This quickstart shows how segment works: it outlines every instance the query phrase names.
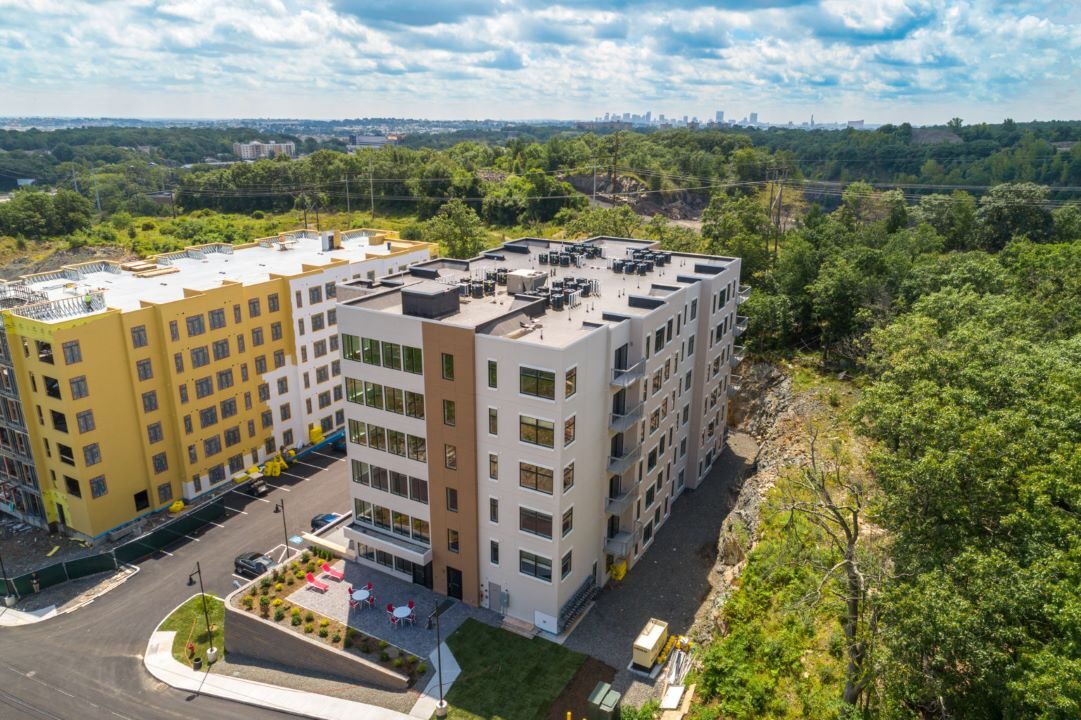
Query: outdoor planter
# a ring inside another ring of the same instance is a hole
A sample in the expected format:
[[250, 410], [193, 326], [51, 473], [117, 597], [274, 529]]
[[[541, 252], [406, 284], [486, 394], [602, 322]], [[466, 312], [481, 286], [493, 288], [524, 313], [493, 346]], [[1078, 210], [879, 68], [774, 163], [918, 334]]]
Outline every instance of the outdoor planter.
[[202, 669], [202, 658], [198, 657], [193, 659], [192, 667], [194, 671], [199, 671]]
[[218, 649], [214, 647], [210, 647], [207, 651], [207, 659], [208, 665], [212, 664], [216, 661], [218, 654]]

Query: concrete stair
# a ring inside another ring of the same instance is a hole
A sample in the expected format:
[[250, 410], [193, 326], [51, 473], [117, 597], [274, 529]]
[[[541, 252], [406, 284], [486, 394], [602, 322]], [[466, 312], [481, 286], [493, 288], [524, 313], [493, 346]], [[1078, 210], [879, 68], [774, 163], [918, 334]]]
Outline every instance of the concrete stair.
[[531, 638], [535, 637], [538, 631], [534, 624], [525, 621], [508, 615], [503, 617], [501, 628], [507, 631], [526, 638]]

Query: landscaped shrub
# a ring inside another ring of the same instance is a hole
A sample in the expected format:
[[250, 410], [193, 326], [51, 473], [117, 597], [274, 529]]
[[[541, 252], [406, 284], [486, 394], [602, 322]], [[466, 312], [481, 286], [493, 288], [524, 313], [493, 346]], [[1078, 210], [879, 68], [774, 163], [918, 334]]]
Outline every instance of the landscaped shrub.
[[378, 644], [379, 649], [382, 650], [386, 650], [389, 646], [389, 642], [385, 640], [380, 640]]
[[261, 589], [269, 589], [273, 583], [270, 578], [264, 576], [261, 580], [259, 585]]
[[399, 656], [393, 660], [393, 666], [399, 669], [404, 665], [403, 658]]
[[274, 619], [276, 622], [282, 620], [285, 616], [285, 612], [280, 608], [274, 611]]
[[389, 661], [390, 657], [389, 653], [385, 651], [384, 651], [380, 653], [380, 661], [385, 662]]
[[294, 607], [291, 611], [291, 615], [294, 617], [300, 617], [302, 613], [300, 609], [301, 608]]
[[270, 607], [270, 599], [263, 595], [260, 599], [260, 607], [261, 613], [265, 616], [269, 615]]
[[[271, 581], [277, 583], [281, 576], [279, 568], [274, 568], [271, 573]], [[280, 586], [278, 589], [280, 590]]]
[[249, 595], [253, 597], [257, 595], [258, 593], [258, 588], [254, 585], [252, 585], [249, 589]]
[[272, 602], [273, 607], [278, 607], [282, 605], [283, 601], [282, 598], [274, 598]]
[[368, 638], [366, 638], [360, 643], [360, 648], [361, 652], [365, 654], [369, 654], [372, 650], [371, 646], [368, 641]]
[[249, 595], [243, 597], [242, 602], [244, 608], [248, 610], [252, 610], [254, 603], [254, 598]]
[[281, 582], [277, 582], [274, 587], [275, 591], [280, 593], [283, 589], [283, 585]]
[[311, 552], [305, 551], [301, 554], [301, 558], [300, 560], [301, 564], [308, 564], [311, 558]]
[[295, 583], [295, 577], [291, 575], [290, 575], [285, 578], [285, 582], [287, 586], [293, 586]]
[[267, 587], [261, 587], [260, 589], [260, 593], [263, 597], [268, 595], [270, 590], [269, 586], [265, 586]]
[[292, 616], [291, 622], [292, 626], [300, 626], [304, 620], [298, 615]]
[[341, 640], [341, 636], [339, 632], [335, 632], [331, 639], [332, 643], [336, 644]]
[[321, 638], [325, 638], [328, 636], [329, 632], [327, 628], [325, 627], [321, 627], [318, 633]]
[[325, 628], [329, 626], [329, 620], [324, 618], [320, 620], [319, 625], [320, 627]]
[[310, 623], [314, 622], [315, 618], [315, 616], [313, 612], [309, 611], [305, 614], [305, 621], [309, 623]]
[[304, 632], [308, 634], [312, 633], [314, 630], [314, 625], [313, 625], [309, 623], [304, 626]]
[[424, 663], [419, 663], [416, 668], [416, 673], [421, 676], [427, 672], [427, 665]]
[[313, 562], [309, 562], [307, 565], [307, 572], [311, 573], [315, 573], [317, 568], [316, 564], [313, 560]]

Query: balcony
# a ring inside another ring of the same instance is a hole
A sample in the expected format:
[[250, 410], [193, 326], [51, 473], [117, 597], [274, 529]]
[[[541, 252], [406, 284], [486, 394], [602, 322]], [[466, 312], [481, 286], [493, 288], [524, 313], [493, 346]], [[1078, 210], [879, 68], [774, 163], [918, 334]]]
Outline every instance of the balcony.
[[624, 369], [614, 368], [611, 383], [612, 387], [618, 389], [627, 388], [644, 376], [645, 364], [645, 360], [641, 360], [629, 368]]
[[623, 531], [607, 539], [604, 548], [605, 552], [616, 557], [626, 558], [630, 556], [633, 544], [633, 535], [629, 532]]
[[738, 316], [737, 314], [734, 330], [734, 335], [739, 338], [746, 330], [748, 326], [748, 318], [745, 316]]
[[613, 432], [624, 432], [628, 430], [643, 418], [643, 404], [639, 403], [637, 407], [627, 410], [623, 414], [615, 413], [610, 414], [609, 430]]
[[731, 375], [728, 382], [727, 393], [730, 398], [736, 396], [742, 388], [742, 376]]
[[737, 297], [737, 303], [742, 304], [748, 300], [750, 296], [751, 292], [751, 288], [748, 286], [740, 286]]
[[621, 456], [610, 456], [607, 469], [609, 474], [622, 474], [636, 463], [640, 459], [641, 453], [640, 446], [624, 452]]
[[734, 369], [741, 364], [745, 357], [745, 346], [733, 345], [732, 352], [730, 358], [730, 367]]
[[418, 543], [409, 538], [398, 536], [389, 531], [364, 523], [355, 521], [343, 527], [344, 535], [347, 539], [399, 556], [421, 565], [431, 562], [432, 556], [432, 550], [430, 546]]
[[633, 488], [624, 490], [618, 495], [607, 499], [606, 510], [606, 514], [619, 516], [623, 514], [633, 503], [636, 493]]

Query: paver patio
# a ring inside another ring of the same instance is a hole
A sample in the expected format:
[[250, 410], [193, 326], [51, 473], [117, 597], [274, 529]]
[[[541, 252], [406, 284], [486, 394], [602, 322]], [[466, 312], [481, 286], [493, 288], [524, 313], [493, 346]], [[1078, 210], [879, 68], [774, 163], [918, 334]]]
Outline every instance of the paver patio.
[[[428, 629], [427, 619], [444, 597], [422, 586], [395, 577], [364, 565], [349, 561], [338, 561], [332, 566], [345, 572], [345, 579], [339, 582], [317, 573], [317, 578], [329, 585], [328, 591], [321, 593], [302, 585], [288, 598], [291, 602], [332, 619], [338, 620], [367, 635], [382, 639], [421, 658], [426, 658], [436, 647], [436, 633], [434, 625]], [[473, 608], [460, 601], [440, 617], [440, 632], [444, 640], [468, 618], [472, 617], [483, 623], [499, 626], [501, 619], [498, 614], [483, 608]], [[406, 605], [410, 599], [415, 601], [416, 624], [391, 625], [386, 609], [388, 603], [398, 606]], [[348, 603], [348, 587], [363, 588], [369, 582], [373, 583], [374, 608], [364, 604], [352, 610]]]

